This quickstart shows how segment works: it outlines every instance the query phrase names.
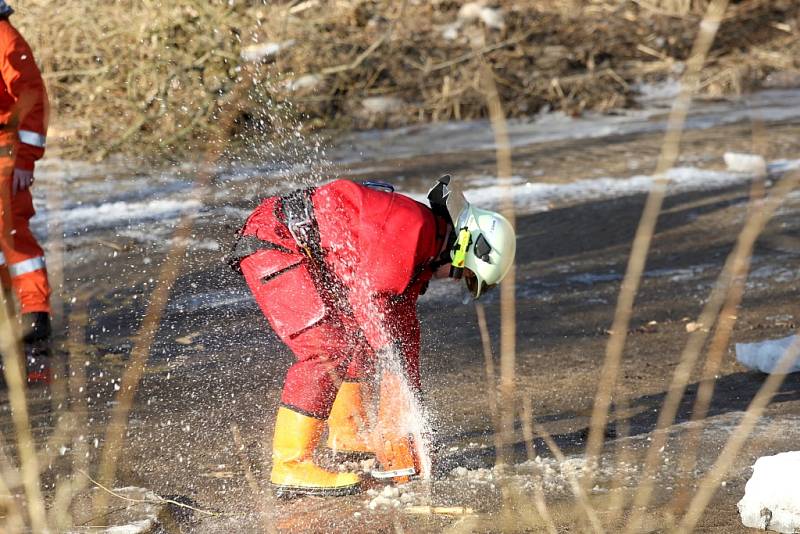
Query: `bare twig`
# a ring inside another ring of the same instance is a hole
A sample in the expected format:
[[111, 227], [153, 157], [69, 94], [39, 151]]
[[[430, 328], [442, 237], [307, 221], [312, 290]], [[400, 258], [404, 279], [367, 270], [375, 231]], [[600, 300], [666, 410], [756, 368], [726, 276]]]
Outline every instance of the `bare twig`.
[[134, 503], [159, 504], [171, 504], [178, 507], [188, 509], [209, 516], [219, 516], [224, 515], [217, 512], [213, 512], [188, 505], [171, 499], [167, 499], [159, 496], [157, 499], [135, 499], [120, 494], [105, 486], [94, 479], [87, 473], [82, 471], [81, 471], [77, 471], [87, 478], [92, 483], [106, 493], [119, 499]]

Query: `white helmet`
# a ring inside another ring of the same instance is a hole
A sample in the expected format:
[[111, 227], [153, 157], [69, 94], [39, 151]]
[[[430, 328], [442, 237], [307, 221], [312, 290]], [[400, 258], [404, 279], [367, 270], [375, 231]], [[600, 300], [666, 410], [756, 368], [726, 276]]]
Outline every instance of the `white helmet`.
[[450, 253], [452, 263], [450, 276], [456, 278], [464, 277], [467, 286], [475, 300], [505, 277], [514, 261], [516, 246], [516, 239], [514, 229], [508, 220], [498, 213], [473, 207], [459, 194], [450, 189], [450, 176], [441, 177], [428, 196], [435, 213], [447, 216], [453, 225], [455, 237]]

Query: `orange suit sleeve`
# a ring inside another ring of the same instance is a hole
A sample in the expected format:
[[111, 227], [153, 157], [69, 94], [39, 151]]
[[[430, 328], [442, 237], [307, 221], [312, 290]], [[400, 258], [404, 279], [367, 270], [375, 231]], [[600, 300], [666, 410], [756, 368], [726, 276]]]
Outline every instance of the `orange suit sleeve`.
[[35, 161], [41, 158], [44, 154], [47, 130], [48, 100], [46, 89], [41, 73], [35, 61], [31, 48], [21, 35], [10, 24], [6, 31], [0, 31], [0, 49], [2, 53], [0, 60], [0, 72], [10, 94], [15, 100], [14, 116], [20, 142], [15, 167], [33, 171]]

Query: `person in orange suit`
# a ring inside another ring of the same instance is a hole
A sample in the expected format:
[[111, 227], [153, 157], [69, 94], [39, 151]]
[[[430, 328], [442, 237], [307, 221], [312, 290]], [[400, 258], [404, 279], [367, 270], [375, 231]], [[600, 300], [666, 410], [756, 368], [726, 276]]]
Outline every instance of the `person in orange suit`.
[[11, 287], [16, 294], [20, 310], [21, 338], [28, 358], [29, 368], [28, 378], [33, 381], [45, 379], [46, 368], [37, 363], [31, 368], [31, 363], [47, 355], [47, 343], [51, 334], [50, 321], [50, 288], [47, 277], [44, 252], [29, 228], [29, 220], [35, 213], [30, 189], [34, 181], [35, 162], [44, 155], [47, 127], [48, 103], [46, 88], [29, 45], [8, 19], [14, 11], [5, 1], [0, 0], [0, 196], [2, 200], [2, 218], [0, 222], [0, 279], [5, 290]]

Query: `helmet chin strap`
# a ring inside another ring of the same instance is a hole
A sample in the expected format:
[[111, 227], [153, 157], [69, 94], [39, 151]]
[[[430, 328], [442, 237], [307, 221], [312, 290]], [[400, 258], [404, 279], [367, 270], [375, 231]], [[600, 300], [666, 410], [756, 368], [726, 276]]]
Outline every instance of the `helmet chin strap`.
[[459, 279], [462, 277], [466, 258], [467, 251], [471, 243], [471, 232], [465, 227], [459, 231], [453, 250], [453, 257], [449, 276], [455, 279]]

